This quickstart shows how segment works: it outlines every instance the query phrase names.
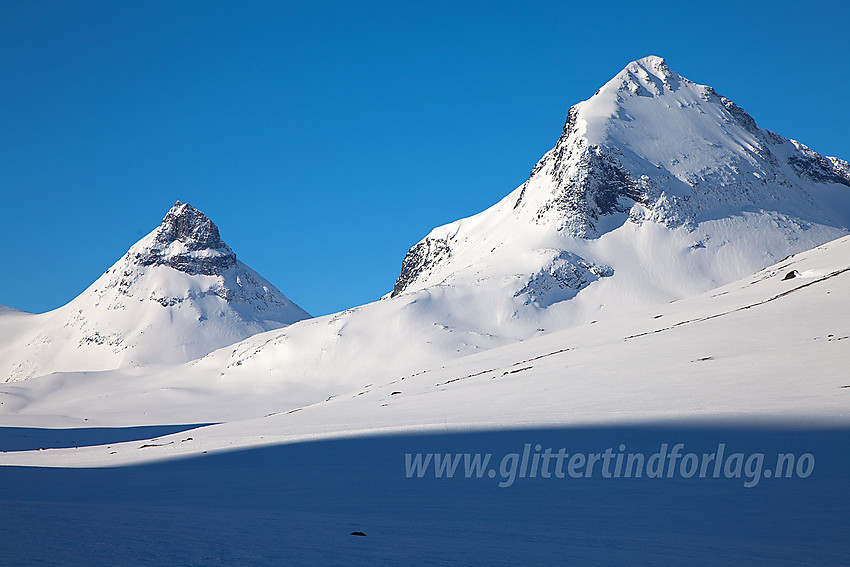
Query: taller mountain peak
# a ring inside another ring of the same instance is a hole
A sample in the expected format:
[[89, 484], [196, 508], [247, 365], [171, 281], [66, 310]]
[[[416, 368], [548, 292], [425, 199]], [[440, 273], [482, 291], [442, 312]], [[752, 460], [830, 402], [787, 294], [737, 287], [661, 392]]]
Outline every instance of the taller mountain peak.
[[[850, 163], [819, 155], [802, 144], [758, 127], [750, 114], [708, 86], [697, 84], [675, 73], [661, 56], [649, 56], [631, 62], [587, 100], [571, 106], [558, 143], [535, 164], [527, 181], [496, 205], [478, 215], [436, 228], [405, 256], [393, 295], [438, 284], [442, 285], [495, 266], [510, 266], [512, 257], [528, 257], [529, 250], [540, 249], [546, 273], [563, 272], [551, 286], [572, 288], [608, 275], [614, 266], [575, 254], [608, 233], [651, 225], [717, 234], [711, 222], [722, 219], [774, 218], [782, 226], [769, 236], [776, 244], [767, 253], [781, 255], [798, 250], [803, 239], [811, 243], [845, 234], [850, 223]], [[764, 266], [749, 260], [714, 281], [729, 281]], [[523, 275], [519, 296], [541, 289], [540, 277], [529, 284]], [[815, 231], [801, 232], [816, 224], [823, 228], [823, 234], [813, 238]], [[518, 265], [504, 277], [523, 273], [528, 268]], [[741, 255], [749, 254], [748, 243], [741, 239]]]
[[[644, 218], [672, 225], [696, 224], [706, 212], [720, 206], [737, 208], [760, 205], [766, 200], [786, 200], [788, 188], [812, 182], [850, 185], [844, 161], [823, 157], [800, 144], [759, 127], [747, 112], [709, 86], [697, 84], [673, 72], [662, 57], [648, 56], [630, 63], [586, 101], [571, 106], [562, 135], [555, 147], [538, 162], [525, 186], [522, 203], [533, 208], [536, 219], [556, 221], [558, 228], [578, 237], [598, 237], [600, 218], [615, 213], [630, 213], [633, 219]], [[821, 209], [822, 218], [829, 217], [829, 211]]]

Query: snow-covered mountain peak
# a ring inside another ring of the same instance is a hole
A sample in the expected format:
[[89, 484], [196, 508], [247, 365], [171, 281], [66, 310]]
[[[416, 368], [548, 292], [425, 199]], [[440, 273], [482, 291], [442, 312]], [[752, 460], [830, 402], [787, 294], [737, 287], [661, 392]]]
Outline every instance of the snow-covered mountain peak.
[[217, 275], [236, 266], [236, 255], [221, 238], [217, 227], [205, 214], [188, 204], [178, 202], [169, 210], [159, 227], [133, 247], [129, 253], [139, 265], [145, 266], [158, 265], [166, 265], [176, 270], [192, 275]]
[[217, 226], [204, 214], [190, 205], [178, 201], [168, 212], [159, 226], [132, 246], [127, 253], [81, 294], [65, 306], [45, 314], [21, 318], [4, 317], [8, 322], [8, 330], [0, 326], [0, 340], [6, 331], [16, 339], [0, 345], [0, 380], [18, 380], [54, 371], [98, 370], [129, 366], [188, 361], [257, 333], [280, 328], [311, 316], [259, 274], [238, 260], [235, 253], [221, 238]]
[[[811, 243], [845, 234], [850, 222], [850, 165], [841, 160], [820, 155], [801, 144], [760, 128], [747, 112], [708, 86], [697, 84], [675, 73], [662, 57], [650, 56], [631, 62], [587, 100], [570, 107], [559, 141], [533, 168], [527, 181], [497, 204], [477, 215], [435, 229], [409, 251], [392, 294], [460, 281], [520, 280], [519, 296], [540, 297], [530, 291], [545, 281], [546, 287], [578, 289], [599, 278], [607, 279], [616, 269], [608, 259], [588, 257], [590, 243], [619, 228], [632, 229], [647, 222], [694, 232], [705, 222], [759, 215], [775, 225], [766, 232], [747, 221], [762, 237], [769, 232], [778, 238], [771, 247], [757, 254], [780, 254], [782, 249], [799, 251], [802, 240]], [[707, 278], [716, 283], [758, 269], [760, 261], [737, 264], [726, 275]], [[691, 245], [711, 239], [707, 226]], [[802, 233], [814, 224], [827, 230], [822, 234]], [[647, 242], [644, 254], [659, 254]], [[728, 239], [737, 240], [745, 236], [729, 234]], [[716, 267], [725, 272], [730, 266], [720, 264]]]

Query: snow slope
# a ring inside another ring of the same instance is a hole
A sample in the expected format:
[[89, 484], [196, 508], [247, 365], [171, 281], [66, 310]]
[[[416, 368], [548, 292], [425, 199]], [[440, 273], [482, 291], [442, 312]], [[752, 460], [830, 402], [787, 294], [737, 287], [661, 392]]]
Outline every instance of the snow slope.
[[[850, 320], [835, 315], [844, 312], [850, 288], [850, 236], [787, 259], [751, 276], [696, 297], [554, 333], [458, 359], [417, 368], [408, 374], [342, 391], [315, 384], [313, 392], [300, 391], [285, 383], [254, 392], [254, 398], [236, 396], [227, 381], [214, 381], [186, 366], [159, 377], [106, 376], [67, 381], [61, 376], [45, 377], [0, 388], [0, 399], [8, 409], [19, 400], [16, 410], [0, 417], [4, 425], [24, 425], [30, 417], [48, 425], [51, 415], [88, 420], [88, 426], [229, 421], [192, 431], [193, 443], [182, 443], [185, 433], [158, 437], [154, 449], [139, 451], [142, 441], [72, 449], [14, 452], [0, 454], [0, 464], [83, 466], [119, 465], [227, 449], [333, 437], [416, 431], [424, 432], [662, 422], [748, 424], [795, 423], [850, 426], [846, 365], [850, 357]], [[109, 399], [92, 396], [111, 379], [115, 385]], [[302, 407], [298, 400], [323, 399]], [[229, 416], [215, 403], [228, 405]]]
[[179, 363], [195, 359], [223, 346], [236, 342], [256, 333], [282, 327], [310, 316], [261, 276], [236, 259], [235, 253], [221, 240], [217, 227], [202, 213], [190, 205], [177, 202], [157, 228], [139, 241], [85, 291], [67, 305], [40, 315], [0, 313], [0, 380], [14, 381], [58, 371], [101, 370], [121, 367]]
[[15, 315], [28, 314], [28, 313], [18, 309], [6, 306], [0, 305], [0, 317], [11, 315]]

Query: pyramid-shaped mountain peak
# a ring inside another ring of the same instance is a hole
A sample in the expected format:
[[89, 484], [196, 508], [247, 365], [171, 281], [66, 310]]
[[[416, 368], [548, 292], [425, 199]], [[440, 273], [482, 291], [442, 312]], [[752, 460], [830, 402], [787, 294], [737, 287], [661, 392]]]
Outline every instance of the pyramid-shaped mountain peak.
[[[20, 330], [17, 340], [0, 347], [0, 377], [5, 373], [11, 381], [54, 372], [102, 370], [131, 366], [189, 361], [254, 334], [283, 327], [311, 316], [254, 270], [237, 260], [236, 255], [220, 237], [218, 228], [205, 214], [188, 204], [178, 201], [168, 212], [160, 224], [136, 244], [87, 289], [67, 305], [40, 316], [39, 324]], [[26, 348], [37, 340], [39, 349]]]

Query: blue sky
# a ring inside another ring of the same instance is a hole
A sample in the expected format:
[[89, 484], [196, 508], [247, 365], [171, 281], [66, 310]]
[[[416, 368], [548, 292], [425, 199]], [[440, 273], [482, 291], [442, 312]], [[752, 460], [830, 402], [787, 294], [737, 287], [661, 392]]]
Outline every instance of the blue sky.
[[819, 152], [850, 159], [848, 6], [843, 2], [303, 2], [31, 2], [0, 3], [0, 194], [2, 198], [0, 303], [37, 313], [59, 307], [80, 293], [160, 220], [176, 199], [191, 203], [211, 217], [237, 255], [312, 314], [321, 315], [374, 300], [393, 288], [404, 253], [433, 227], [483, 210], [523, 182], [538, 158], [556, 142], [569, 106], [589, 97], [630, 61], [651, 54], [665, 57], [673, 71], [714, 88], [746, 109], [760, 125], [801, 141]]

